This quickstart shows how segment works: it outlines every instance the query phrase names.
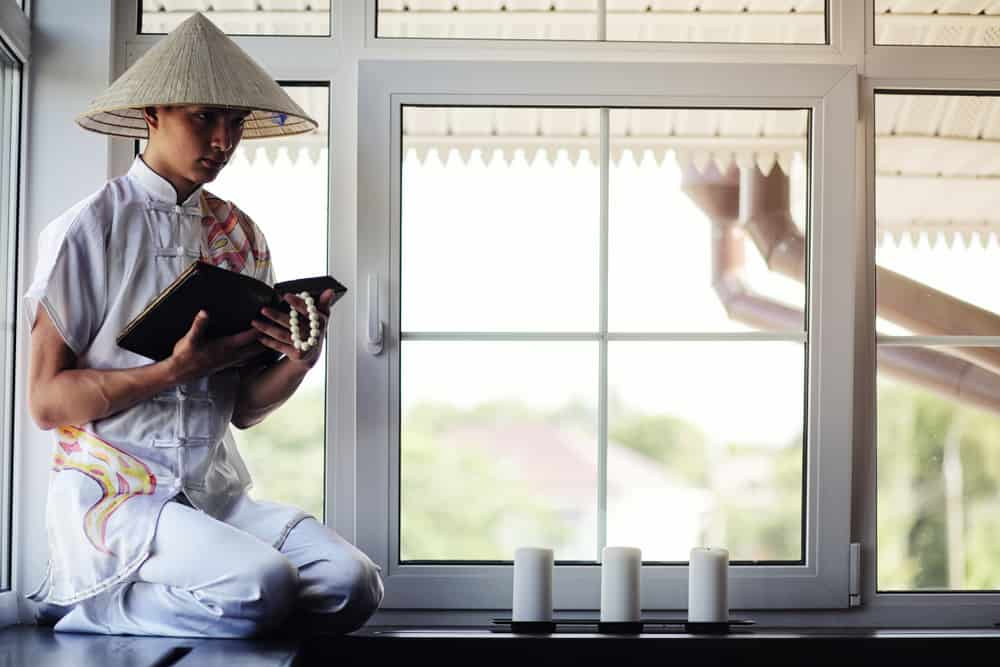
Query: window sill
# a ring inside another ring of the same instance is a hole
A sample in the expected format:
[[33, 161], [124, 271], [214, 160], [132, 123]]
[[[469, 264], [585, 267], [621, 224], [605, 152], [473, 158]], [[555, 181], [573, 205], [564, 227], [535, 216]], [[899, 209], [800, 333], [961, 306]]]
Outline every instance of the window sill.
[[1000, 649], [1000, 629], [927, 630], [821, 629], [758, 628], [725, 636], [659, 632], [628, 636], [614, 636], [560, 631], [548, 636], [531, 636], [497, 633], [481, 628], [424, 629], [413, 627], [369, 627], [338, 641], [306, 640], [301, 654], [307, 664], [335, 664], [369, 665], [394, 663], [411, 665], [526, 664], [564, 665], [608, 664], [651, 665], [676, 664], [823, 664], [878, 665], [895, 664], [924, 665], [961, 664], [983, 650]]

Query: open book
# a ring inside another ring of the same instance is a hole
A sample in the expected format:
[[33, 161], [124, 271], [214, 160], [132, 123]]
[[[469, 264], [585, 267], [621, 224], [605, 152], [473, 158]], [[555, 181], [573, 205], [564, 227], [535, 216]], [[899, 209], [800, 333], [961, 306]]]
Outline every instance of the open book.
[[[235, 334], [251, 328], [251, 321], [258, 317], [266, 319], [260, 312], [262, 307], [267, 306], [288, 312], [291, 306], [282, 299], [283, 294], [308, 292], [318, 300], [322, 292], [329, 288], [334, 290], [334, 303], [348, 291], [346, 287], [330, 276], [311, 277], [277, 283], [272, 287], [260, 280], [197, 260], [186, 269], [123, 328], [117, 338], [118, 346], [158, 361], [171, 356], [175, 343], [186, 334], [199, 310], [205, 310], [209, 315], [206, 336], [212, 338]], [[280, 355], [275, 351], [267, 350], [275, 360]]]

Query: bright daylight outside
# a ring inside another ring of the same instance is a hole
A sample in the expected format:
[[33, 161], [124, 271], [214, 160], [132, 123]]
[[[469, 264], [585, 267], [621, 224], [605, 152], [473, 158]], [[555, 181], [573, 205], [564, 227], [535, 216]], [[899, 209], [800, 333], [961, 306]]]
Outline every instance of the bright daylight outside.
[[[878, 585], [881, 590], [1000, 590], [1000, 571], [995, 565], [1000, 538], [1000, 348], [947, 345], [948, 336], [997, 335], [1000, 305], [995, 282], [1000, 198], [996, 186], [1000, 160], [995, 144], [1000, 136], [1000, 98], [970, 95], [915, 95], [886, 93], [876, 95], [875, 191], [877, 232], [876, 273], [878, 332], [893, 338], [881, 338], [878, 350]], [[932, 346], [907, 340], [910, 336], [945, 337]]]
[[326, 36], [331, 35], [331, 0], [138, 0], [140, 9], [139, 34], [168, 34], [195, 11], [199, 11], [225, 33], [231, 35]]
[[[808, 111], [793, 109], [611, 109], [607, 245], [601, 227], [598, 108], [404, 108], [401, 200], [400, 559], [407, 562], [508, 561], [519, 544], [551, 545], [560, 560], [595, 561], [602, 543], [640, 545], [646, 561], [683, 561], [695, 544], [724, 545], [735, 561], [800, 562], [802, 553], [807, 369]], [[997, 252], [1000, 105], [993, 96], [885, 94], [877, 94], [875, 158], [877, 321], [878, 586], [880, 590], [1000, 590], [1000, 570], [991, 565], [1000, 547], [1000, 355], [996, 348], [961, 346], [941, 337], [995, 334], [999, 302], [992, 278]], [[821, 0], [607, 0], [379, 0], [377, 34], [405, 47], [403, 38], [522, 39], [788, 43], [826, 43], [827, 4]], [[264, 145], [247, 142], [211, 189], [244, 207], [268, 235], [279, 280], [326, 272], [327, 168], [327, 89], [295, 87], [289, 90], [321, 124], [320, 134]], [[301, 505], [319, 515], [323, 506], [324, 374], [315, 370], [295, 398], [260, 426], [236, 434], [256, 478], [255, 494]], [[1000, 33], [985, 3], [875, 0], [874, 30], [877, 44], [992, 46]], [[329, 34], [329, 3], [142, 0], [144, 31], [165, 32], [199, 8], [231, 34]]]
[[[317, 132], [277, 140], [241, 142], [230, 163], [206, 189], [238, 206], [252, 218], [266, 236], [277, 281], [327, 274], [328, 150], [329, 89], [324, 86], [285, 86], [286, 91], [319, 125]], [[282, 406], [259, 424], [247, 430], [231, 429], [255, 482], [249, 494], [255, 498], [280, 501], [300, 507], [320, 518], [324, 510], [325, 371], [328, 345], [347, 344], [329, 335], [322, 356], [293, 396]]]
[[[599, 431], [601, 263], [599, 109], [404, 107], [401, 221], [401, 561], [510, 561], [515, 548], [529, 543], [552, 546], [559, 560], [596, 561], [603, 531], [607, 543], [640, 546], [646, 561], [685, 561], [693, 545], [725, 545], [735, 561], [796, 562], [802, 558], [805, 373], [804, 298], [808, 111], [757, 109], [610, 109], [610, 147], [607, 294], [607, 432]], [[606, 441], [606, 472], [598, 465], [602, 434]], [[600, 510], [599, 487], [606, 484], [606, 512]]]
[[377, 0], [377, 37], [384, 38], [539, 40], [665, 42], [827, 44], [826, 0], [606, 0], [602, 3], [597, 0]]

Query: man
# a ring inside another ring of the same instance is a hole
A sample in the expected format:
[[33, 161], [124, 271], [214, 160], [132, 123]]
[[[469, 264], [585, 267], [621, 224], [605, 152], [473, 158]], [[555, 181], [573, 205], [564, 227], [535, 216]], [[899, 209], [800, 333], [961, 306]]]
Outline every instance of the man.
[[[317, 125], [237, 45], [200, 14], [195, 14], [141, 58], [76, 120], [84, 128], [108, 134], [148, 138], [148, 146], [127, 172], [58, 217], [41, 233], [35, 278], [24, 299], [32, 333], [28, 407], [39, 426], [57, 433], [46, 508], [50, 558], [46, 579], [30, 598], [39, 602], [38, 617], [61, 631], [245, 638], [288, 626], [300, 630], [346, 632], [361, 626], [375, 610], [384, 595], [378, 567], [361, 552], [302, 510], [278, 503], [251, 500], [245, 493], [251, 481], [229, 430], [230, 423], [243, 429], [260, 421], [292, 394], [319, 357], [333, 293], [329, 289], [317, 299], [286, 296], [292, 307], [311, 321], [309, 340], [300, 340], [294, 318], [266, 307], [248, 331], [210, 340], [205, 337], [208, 314], [201, 312], [167, 359], [154, 362], [116, 346], [119, 331], [196, 258], [274, 284], [267, 243], [259, 228], [238, 208], [202, 190], [228, 162], [240, 140], [312, 131]], [[285, 356], [267, 367], [255, 361], [267, 347]]]

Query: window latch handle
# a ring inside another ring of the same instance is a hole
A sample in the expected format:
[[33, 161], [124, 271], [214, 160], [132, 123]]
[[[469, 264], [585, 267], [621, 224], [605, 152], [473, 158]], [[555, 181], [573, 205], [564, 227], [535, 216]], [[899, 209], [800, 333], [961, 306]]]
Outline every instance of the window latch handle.
[[368, 274], [367, 285], [368, 314], [366, 347], [368, 352], [375, 357], [383, 351], [383, 323], [380, 318], [379, 299], [379, 279], [377, 274]]

